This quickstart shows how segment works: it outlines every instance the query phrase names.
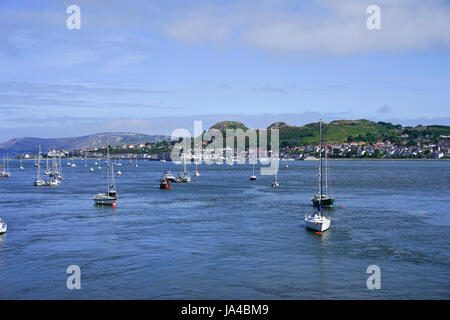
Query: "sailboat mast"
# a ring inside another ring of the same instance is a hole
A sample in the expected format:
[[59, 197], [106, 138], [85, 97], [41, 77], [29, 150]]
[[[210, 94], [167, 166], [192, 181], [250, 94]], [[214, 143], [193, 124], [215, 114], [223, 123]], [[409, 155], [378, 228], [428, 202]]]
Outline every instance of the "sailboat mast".
[[[106, 161], [107, 171], [107, 195], [109, 194], [110, 182], [110, 172], [109, 167], [111, 166], [112, 169], [112, 165], [110, 164], [109, 157], [109, 146], [108, 137], [107, 139], [106, 147], [107, 153]], [[113, 176], [115, 174], [112, 174], [112, 178]]]
[[37, 169], [38, 167], [37, 172], [37, 180], [40, 181], [40, 157], [41, 151], [41, 147], [39, 144], [38, 158], [38, 162], [37, 162], [38, 164]]
[[322, 153], [322, 119], [320, 119], [320, 137], [319, 156], [320, 170], [319, 174], [320, 178], [319, 187], [319, 215], [321, 212], [322, 194]]
[[325, 168], [326, 166], [325, 171], [325, 194], [328, 195], [328, 160], [327, 156], [328, 150], [326, 146], [325, 148]]

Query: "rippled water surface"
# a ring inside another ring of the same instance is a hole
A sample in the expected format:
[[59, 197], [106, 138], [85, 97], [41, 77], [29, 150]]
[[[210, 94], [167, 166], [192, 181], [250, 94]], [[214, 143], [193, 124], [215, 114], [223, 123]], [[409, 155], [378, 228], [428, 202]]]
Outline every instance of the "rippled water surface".
[[[10, 162], [12, 177], [0, 179], [0, 216], [8, 222], [8, 232], [0, 237], [0, 299], [177, 299], [313, 299], [330, 298], [353, 299], [450, 299], [450, 162], [406, 161], [330, 161], [333, 191], [336, 197], [336, 208], [326, 212], [332, 221], [331, 229], [320, 236], [304, 228], [303, 215], [313, 211], [310, 200], [317, 187], [317, 162], [281, 162], [278, 190], [270, 187], [273, 176], [259, 176], [257, 181], [248, 181], [252, 171], [251, 165], [199, 165], [200, 177], [192, 176], [191, 184], [173, 184], [173, 190], [159, 190], [159, 178], [163, 170], [180, 171], [182, 167], [167, 163], [140, 161], [139, 169], [125, 164], [120, 168], [123, 173], [116, 181], [120, 197], [116, 208], [93, 206], [92, 195], [105, 189], [105, 172], [92, 172], [80, 160], [74, 169], [63, 164], [64, 183], [56, 187], [33, 187], [35, 172], [32, 161], [24, 161], [25, 171], [18, 171], [19, 162]], [[66, 268], [70, 265], [80, 265], [82, 290], [68, 290]], [[381, 290], [368, 290], [366, 268], [373, 263], [381, 268]]]

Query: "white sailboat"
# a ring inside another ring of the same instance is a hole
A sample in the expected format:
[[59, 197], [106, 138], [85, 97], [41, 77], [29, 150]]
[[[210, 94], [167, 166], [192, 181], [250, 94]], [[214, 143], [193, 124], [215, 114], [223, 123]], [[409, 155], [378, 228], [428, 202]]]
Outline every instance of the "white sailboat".
[[200, 173], [198, 171], [198, 166], [196, 162], [196, 166], [195, 173], [194, 172], [195, 176], [200, 176]]
[[250, 175], [250, 180], [255, 181], [253, 180], [257, 180], [257, 178], [255, 174], [254, 165], [253, 163], [253, 172], [251, 177]]
[[0, 177], [4, 178], [8, 178], [12, 176], [11, 175], [9, 171], [9, 157], [10, 156], [6, 155], [6, 159], [4, 156], [4, 163], [3, 168], [5, 169], [0, 172]]
[[191, 182], [191, 178], [187, 170], [186, 161], [186, 156], [184, 153], [184, 171], [178, 175], [177, 180], [177, 182]]
[[2, 234], [6, 232], [7, 230], [7, 223], [5, 221], [4, 222], [2, 218], [0, 218], [0, 234]]
[[[115, 206], [115, 204], [118, 198], [118, 194], [117, 194], [114, 176], [114, 163], [110, 163], [112, 164], [109, 166], [109, 170], [107, 170], [107, 192], [105, 193], [99, 193], [93, 196], [93, 199], [96, 205], [111, 205]], [[107, 161], [109, 165], [109, 147], [108, 142], [107, 141]]]
[[275, 188], [279, 187], [279, 184], [277, 180], [277, 174], [275, 174], [275, 180], [272, 184], [272, 187]]
[[40, 178], [40, 166], [41, 162], [40, 159], [41, 151], [41, 147], [39, 144], [39, 149], [37, 165], [37, 176], [35, 181], [34, 182], [34, 186], [45, 186], [48, 184], [45, 181]]
[[[330, 226], [331, 222], [327, 217], [322, 216], [322, 197], [319, 197], [318, 202], [318, 211], [312, 215], [305, 215], [305, 226], [310, 229], [314, 230], [318, 232], [322, 232], [328, 230]], [[320, 121], [320, 139], [319, 162], [319, 194], [322, 194], [322, 136], [322, 118]]]

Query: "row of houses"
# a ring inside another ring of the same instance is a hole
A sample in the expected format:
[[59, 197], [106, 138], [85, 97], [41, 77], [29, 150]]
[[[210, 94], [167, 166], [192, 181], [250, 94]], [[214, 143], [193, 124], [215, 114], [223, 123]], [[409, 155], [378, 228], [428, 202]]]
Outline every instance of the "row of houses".
[[[404, 158], [412, 157], [438, 159], [446, 157], [450, 157], [450, 142], [442, 141], [437, 144], [430, 143], [428, 144], [418, 144], [414, 146], [399, 145], [395, 145], [387, 141], [378, 141], [374, 143], [360, 142], [343, 143], [341, 144], [326, 145], [327, 153], [329, 157], [340, 157], [344, 158], [353, 157], [393, 157], [406, 157]], [[318, 154], [320, 147], [315, 145], [311, 145], [307, 146], [298, 146], [281, 148], [281, 157], [290, 158], [304, 158], [313, 154]]]

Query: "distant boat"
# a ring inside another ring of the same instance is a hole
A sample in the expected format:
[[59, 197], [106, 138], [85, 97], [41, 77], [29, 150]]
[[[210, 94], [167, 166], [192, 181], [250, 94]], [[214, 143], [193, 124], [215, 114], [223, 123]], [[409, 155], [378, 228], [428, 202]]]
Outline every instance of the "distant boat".
[[[311, 200], [313, 203], [314, 208], [319, 206], [319, 200], [320, 196], [318, 195], [322, 194], [321, 205], [323, 207], [333, 207], [335, 202], [335, 199], [331, 193], [329, 193], [329, 184], [331, 187], [330, 179], [328, 161], [327, 155], [328, 151], [326, 147], [325, 152], [325, 189], [321, 191], [319, 190], [317, 194], [313, 196]], [[322, 171], [321, 166], [322, 168], [322, 162], [320, 159], [319, 164], [319, 179], [321, 179]], [[320, 149], [320, 155], [322, 155], [322, 146]]]
[[176, 180], [174, 176], [170, 171], [170, 170], [166, 172], [165, 172], [163, 176], [163, 179], [165, 179], [169, 181], [170, 182], [175, 182], [175, 180]]
[[275, 188], [279, 187], [279, 184], [277, 180], [277, 173], [275, 176], [275, 180], [272, 184], [272, 187]]
[[7, 223], [5, 221], [4, 222], [2, 218], [0, 218], [0, 234], [2, 234], [6, 232], [7, 230]]
[[90, 168], [90, 170], [89, 168], [90, 172], [94, 172], [94, 168]]
[[[110, 170], [108, 170], [107, 175], [107, 192], [105, 193], [97, 193], [99, 194], [93, 196], [93, 199], [96, 205], [114, 205], [118, 198], [114, 177], [114, 163], [111, 163]], [[109, 148], [108, 141], [106, 145], [107, 151], [107, 160], [109, 163]]]
[[119, 170], [118, 172], [117, 172], [118, 177], [119, 176], [123, 173]]
[[4, 160], [4, 166], [3, 164], [4, 171], [3, 169], [0, 173], [0, 177], [4, 178], [8, 178], [11, 177], [11, 173], [9, 171], [9, 158], [7, 154], [6, 158], [2, 159]]
[[257, 178], [255, 174], [254, 167], [254, 163], [253, 165], [253, 173], [251, 177], [250, 175], [250, 180], [255, 181], [253, 180], [257, 180]]
[[41, 146], [39, 145], [38, 159], [37, 164], [37, 174], [36, 178], [34, 182], [34, 186], [45, 186], [48, 184], [45, 181], [40, 178], [40, 164]]
[[186, 183], [191, 182], [191, 177], [189, 175], [186, 164], [186, 157], [184, 154], [184, 170], [181, 174], [180, 172], [176, 180], [176, 182], [184, 182]]
[[20, 165], [19, 169], [21, 170], [25, 170], [24, 169], [22, 162], [22, 158], [20, 158]]
[[162, 179], [161, 177], [160, 184], [160, 189], [169, 189], [170, 187], [170, 182], [169, 180], [164, 178], [164, 175]]
[[[319, 197], [318, 202], [318, 212], [312, 215], [305, 215], [305, 226], [310, 229], [320, 232], [325, 231], [330, 228], [331, 221], [327, 218], [322, 215], [322, 197]], [[319, 161], [319, 194], [322, 194], [322, 120], [320, 120], [320, 138]]]
[[194, 174], [196, 175], [194, 176], [200, 176], [200, 173], [198, 172], [198, 168], [196, 163], [196, 169]]

